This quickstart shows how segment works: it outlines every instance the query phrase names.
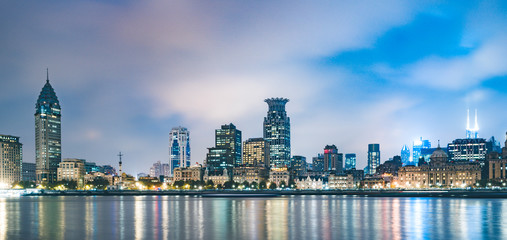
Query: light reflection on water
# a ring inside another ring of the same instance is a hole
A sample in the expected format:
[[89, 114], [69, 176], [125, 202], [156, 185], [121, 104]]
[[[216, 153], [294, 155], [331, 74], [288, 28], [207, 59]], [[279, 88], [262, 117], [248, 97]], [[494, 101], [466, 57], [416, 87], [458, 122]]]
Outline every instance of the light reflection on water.
[[62, 196], [60, 197], [40, 197], [0, 198], [0, 239], [507, 239], [507, 207], [507, 199], [459, 199], [437, 198], [383, 198], [336, 196], [291, 196], [272, 198], [205, 198], [186, 196], [88, 196], [84, 197]]

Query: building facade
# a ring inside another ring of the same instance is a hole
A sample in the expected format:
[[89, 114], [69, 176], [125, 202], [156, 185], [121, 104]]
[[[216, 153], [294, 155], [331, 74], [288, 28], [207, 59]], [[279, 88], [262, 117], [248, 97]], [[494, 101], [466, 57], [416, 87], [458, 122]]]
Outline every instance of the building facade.
[[406, 166], [399, 169], [398, 174], [399, 183], [401, 188], [422, 188], [437, 187], [462, 188], [474, 185], [477, 181], [481, 180], [481, 167], [479, 163], [470, 163], [466, 162], [454, 163], [448, 161], [447, 153], [438, 147], [436, 151], [432, 154], [430, 162], [421, 166]]
[[269, 181], [272, 183], [276, 184], [277, 187], [281, 187], [281, 184], [284, 183], [286, 187], [287, 186], [288, 186], [290, 178], [290, 173], [288, 169], [286, 168], [271, 168], [270, 172], [269, 173]]
[[215, 134], [215, 146], [219, 148], [230, 148], [233, 155], [233, 160], [234, 166], [240, 166], [242, 163], [242, 132], [236, 128], [236, 126], [231, 123], [230, 124], [222, 125], [220, 129], [216, 129]]
[[328, 178], [328, 188], [331, 189], [352, 189], [357, 187], [357, 185], [352, 174], [341, 173], [339, 174], [330, 174]]
[[250, 138], [244, 142], [243, 151], [243, 164], [246, 166], [262, 166], [266, 168], [270, 168], [269, 149], [269, 143], [265, 139], [261, 138]]
[[380, 148], [379, 144], [369, 144], [368, 147], [368, 170], [367, 174], [374, 174], [376, 173], [376, 169], [380, 164]]
[[264, 119], [263, 130], [263, 137], [269, 142], [270, 162], [271, 167], [286, 167], [290, 166], [291, 147], [290, 128], [290, 119], [287, 115], [285, 108], [286, 103], [290, 100], [283, 98], [270, 98], [265, 100], [269, 107], [267, 115]]
[[174, 169], [180, 167], [190, 167], [190, 140], [189, 133], [188, 129], [180, 126], [181, 127], [176, 127], [172, 129], [169, 135], [169, 147], [170, 163], [169, 161], [170, 167], [170, 173], [172, 177]]
[[355, 153], [347, 153], [349, 154], [345, 154], [345, 166], [344, 170], [356, 169], [356, 162], [357, 158]]
[[36, 165], [35, 163], [31, 163], [23, 162], [22, 165], [22, 181], [36, 182]]
[[148, 174], [152, 177], [156, 177], [158, 178], [161, 176], [170, 176], [170, 165], [168, 164], [162, 163], [159, 161], [155, 163], [154, 163], [150, 169], [150, 174]]
[[84, 178], [86, 174], [85, 167], [85, 160], [81, 159], [77, 159], [67, 158], [60, 162], [59, 166], [57, 169], [57, 177], [58, 181], [76, 181], [77, 183], [78, 188], [83, 188], [85, 183], [85, 182]]
[[341, 155], [341, 159], [337, 147], [334, 145], [326, 145], [324, 149], [324, 171], [329, 171], [335, 173], [339, 173], [343, 171], [343, 154]]
[[465, 139], [456, 139], [449, 143], [447, 149], [450, 156], [451, 161], [456, 162], [480, 161], [484, 161], [488, 152], [486, 139], [481, 138], [469, 138]]
[[22, 180], [22, 145], [19, 141], [19, 137], [7, 135], [0, 135], [0, 185], [9, 185]]
[[52, 183], [57, 181], [57, 170], [58, 166], [61, 161], [61, 108], [55, 92], [49, 81], [49, 77], [47, 77], [46, 83], [42, 89], [36, 103], [35, 120], [35, 139], [36, 173], [37, 183]]

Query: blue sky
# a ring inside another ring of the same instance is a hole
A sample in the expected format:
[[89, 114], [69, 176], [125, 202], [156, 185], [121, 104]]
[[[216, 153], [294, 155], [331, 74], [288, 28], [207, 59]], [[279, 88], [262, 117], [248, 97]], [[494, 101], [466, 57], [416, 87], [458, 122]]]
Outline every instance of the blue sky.
[[24, 161], [34, 162], [34, 105], [45, 80], [45, 67], [49, 68], [50, 80], [62, 104], [63, 157], [82, 158], [102, 164], [116, 164], [118, 151], [124, 151], [125, 170], [133, 174], [144, 172], [156, 161], [168, 162], [168, 134], [171, 128], [180, 125], [189, 128], [191, 135], [192, 162], [203, 162], [208, 148], [214, 146], [214, 130], [227, 123], [234, 123], [243, 133], [243, 139], [262, 136], [262, 122], [268, 108], [263, 99], [270, 97], [288, 97], [287, 109], [292, 125], [292, 155], [304, 155], [309, 161], [328, 144], [335, 144], [342, 153], [357, 153], [359, 168], [366, 166], [366, 152], [368, 143], [380, 143], [382, 161], [399, 154], [403, 144], [411, 145], [414, 139], [422, 137], [436, 144], [439, 139], [443, 144], [465, 135], [466, 108], [479, 109], [480, 136], [487, 138], [494, 136], [503, 143], [507, 129], [507, 113], [503, 110], [507, 101], [507, 5], [504, 1], [463, 1], [455, 2], [361, 1], [319, 2], [187, 1], [166, 3], [157, 1], [79, 1], [21, 2], [11, 1], [2, 4], [0, 12], [0, 45], [0, 110], [0, 133], [20, 136], [24, 146]]

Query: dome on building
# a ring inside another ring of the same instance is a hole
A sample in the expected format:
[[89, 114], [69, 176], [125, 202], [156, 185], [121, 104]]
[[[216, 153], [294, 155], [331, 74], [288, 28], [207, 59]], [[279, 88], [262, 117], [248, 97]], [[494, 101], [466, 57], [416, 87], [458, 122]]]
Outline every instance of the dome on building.
[[431, 158], [432, 159], [439, 158], [443, 158], [447, 159], [448, 156], [446, 152], [444, 151], [439, 147], [432, 153]]

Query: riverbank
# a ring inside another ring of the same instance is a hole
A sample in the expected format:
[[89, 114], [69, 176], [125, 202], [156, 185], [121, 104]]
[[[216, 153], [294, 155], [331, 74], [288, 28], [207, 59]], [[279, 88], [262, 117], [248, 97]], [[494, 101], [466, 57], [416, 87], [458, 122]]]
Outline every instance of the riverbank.
[[31, 192], [22, 195], [27, 196], [101, 196], [158, 195], [174, 195], [193, 196], [234, 197], [279, 196], [302, 195], [342, 195], [364, 197], [435, 197], [458, 198], [507, 198], [507, 190], [175, 190], [153, 191], [129, 190], [104, 190], [92, 191], [68, 190], [64, 191], [42, 190], [43, 191]]

